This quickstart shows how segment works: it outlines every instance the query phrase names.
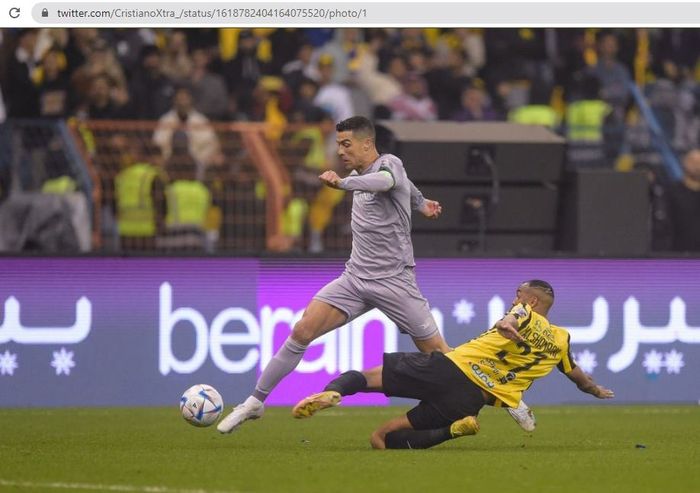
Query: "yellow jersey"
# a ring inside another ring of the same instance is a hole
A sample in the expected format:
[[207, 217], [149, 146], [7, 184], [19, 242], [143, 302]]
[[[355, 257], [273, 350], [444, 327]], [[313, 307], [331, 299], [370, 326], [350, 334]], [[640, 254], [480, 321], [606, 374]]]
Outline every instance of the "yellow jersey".
[[576, 367], [570, 353], [569, 334], [565, 329], [551, 324], [545, 317], [532, 311], [527, 304], [520, 303], [512, 307], [509, 313], [517, 318], [519, 327], [518, 331], [525, 341], [516, 343], [500, 335], [494, 327], [446, 354], [465, 374], [472, 381], [510, 407], [516, 407], [521, 399], [522, 393], [529, 388], [533, 381], [547, 375], [555, 365], [566, 374]]

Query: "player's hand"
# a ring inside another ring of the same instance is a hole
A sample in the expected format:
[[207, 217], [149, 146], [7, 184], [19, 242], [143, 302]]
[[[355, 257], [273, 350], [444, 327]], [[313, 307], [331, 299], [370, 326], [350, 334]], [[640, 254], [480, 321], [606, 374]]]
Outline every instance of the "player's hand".
[[594, 396], [600, 399], [609, 399], [614, 397], [614, 393], [613, 390], [605, 388], [605, 387], [598, 385], [596, 385], [594, 390], [592, 393]]
[[516, 327], [506, 320], [501, 320], [495, 323], [495, 327], [500, 335], [506, 338], [515, 342], [522, 342], [525, 340], [518, 331]]
[[335, 171], [326, 171], [319, 176], [319, 180], [326, 185], [333, 188], [339, 188], [340, 183], [341, 179]]
[[440, 203], [436, 201], [430, 200], [425, 200], [424, 205], [420, 208], [420, 212], [429, 219], [437, 219], [440, 215], [442, 211], [442, 208]]

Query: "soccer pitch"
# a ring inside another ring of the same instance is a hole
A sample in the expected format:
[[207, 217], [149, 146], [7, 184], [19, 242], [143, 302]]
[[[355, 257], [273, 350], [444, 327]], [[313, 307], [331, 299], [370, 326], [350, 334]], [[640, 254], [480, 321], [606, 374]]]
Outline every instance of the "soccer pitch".
[[580, 406], [534, 407], [539, 425], [532, 435], [522, 432], [504, 411], [486, 407], [480, 415], [481, 432], [476, 436], [457, 439], [429, 450], [374, 451], [368, 446], [369, 433], [379, 424], [407, 409], [394, 407], [339, 408], [325, 411], [308, 420], [293, 420], [289, 408], [269, 408], [261, 420], [248, 423], [232, 435], [220, 436], [214, 428], [197, 429], [183, 422], [176, 404], [169, 408], [37, 409], [0, 409], [0, 492], [26, 492], [95, 491], [164, 493], [225, 492], [395, 492], [478, 491], [556, 492], [700, 492], [700, 406]]

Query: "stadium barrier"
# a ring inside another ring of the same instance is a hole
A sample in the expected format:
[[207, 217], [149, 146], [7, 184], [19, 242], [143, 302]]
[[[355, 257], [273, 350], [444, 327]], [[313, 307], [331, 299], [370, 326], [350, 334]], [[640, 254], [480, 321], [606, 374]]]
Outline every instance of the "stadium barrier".
[[[176, 405], [181, 392], [195, 383], [207, 383], [220, 390], [228, 404], [242, 401], [252, 389], [261, 369], [269, 362], [316, 291], [343, 271], [342, 259], [239, 258], [4, 258], [0, 258], [0, 407], [51, 406], [129, 406]], [[418, 259], [417, 280], [448, 343], [455, 346], [477, 336], [503, 315], [522, 279], [541, 278], [553, 283], [557, 298], [549, 319], [570, 331], [573, 356], [579, 366], [616, 392], [615, 402], [698, 402], [696, 376], [700, 370], [700, 309], [695, 301], [700, 297], [700, 278], [688, 274], [700, 270], [698, 259]], [[375, 309], [312, 343], [297, 370], [286, 378], [267, 402], [286, 406], [319, 389], [342, 370], [367, 368], [380, 364], [383, 352], [415, 350], [410, 338], [399, 333], [396, 325]], [[556, 371], [527, 391], [527, 403], [595, 403]], [[374, 393], [345, 399], [344, 404], [385, 404], [387, 399]]]
[[[212, 191], [213, 207], [205, 229], [213, 233], [213, 242], [204, 246], [207, 251], [218, 250], [230, 252], [281, 252], [305, 248], [308, 207], [321, 186], [316, 177], [319, 170], [308, 167], [309, 142], [294, 136], [315, 126], [288, 125], [280, 129], [261, 123], [211, 123], [188, 126], [185, 144], [176, 142], [183, 130], [154, 122], [88, 121], [71, 125], [75, 139], [80, 142], [88, 168], [94, 169], [102, 190], [102, 202], [96, 207], [114, 211], [114, 179], [125, 164], [123, 158], [151, 163], [164, 172], [166, 183], [180, 178], [179, 171], [193, 165], [198, 179]], [[327, 242], [327, 249], [347, 250], [350, 236], [339, 226], [336, 220], [329, 230], [333, 238]], [[100, 247], [109, 241], [115, 244], [115, 228], [102, 227]], [[170, 251], [156, 243], [136, 242], [136, 250]], [[293, 210], [295, 199], [304, 203], [301, 212]], [[121, 137], [128, 140], [127, 149], [119, 149]]]

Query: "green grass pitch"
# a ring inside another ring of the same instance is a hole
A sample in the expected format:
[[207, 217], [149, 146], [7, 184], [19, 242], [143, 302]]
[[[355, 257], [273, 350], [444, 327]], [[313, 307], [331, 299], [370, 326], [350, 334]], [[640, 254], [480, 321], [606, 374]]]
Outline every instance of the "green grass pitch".
[[473, 492], [496, 491], [535, 492], [700, 492], [700, 406], [604, 406], [535, 407], [539, 428], [531, 435], [522, 432], [504, 411], [487, 407], [480, 415], [481, 431], [477, 436], [456, 439], [430, 450], [374, 451], [368, 445], [369, 434], [377, 425], [407, 409], [394, 407], [336, 408], [306, 420], [293, 420], [289, 408], [269, 408], [261, 421], [249, 422], [232, 435], [220, 436], [214, 428], [197, 429], [183, 422], [176, 408], [45, 409], [0, 409], [0, 492], [106, 491], [159, 493], [230, 492]]

